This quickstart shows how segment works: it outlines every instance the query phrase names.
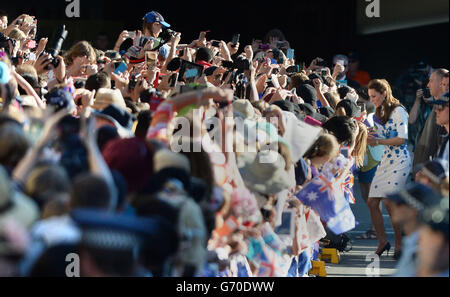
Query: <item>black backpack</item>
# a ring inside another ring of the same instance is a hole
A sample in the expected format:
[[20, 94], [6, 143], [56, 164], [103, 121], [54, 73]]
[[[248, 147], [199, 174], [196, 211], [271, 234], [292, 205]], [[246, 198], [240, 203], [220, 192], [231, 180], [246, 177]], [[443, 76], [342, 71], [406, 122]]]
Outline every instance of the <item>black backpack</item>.
[[338, 235], [334, 234], [330, 229], [326, 228], [325, 229], [327, 234], [325, 238], [321, 239], [322, 246], [325, 248], [334, 248], [341, 252], [347, 252], [351, 250], [352, 249], [352, 245], [351, 244], [350, 239], [345, 233]]

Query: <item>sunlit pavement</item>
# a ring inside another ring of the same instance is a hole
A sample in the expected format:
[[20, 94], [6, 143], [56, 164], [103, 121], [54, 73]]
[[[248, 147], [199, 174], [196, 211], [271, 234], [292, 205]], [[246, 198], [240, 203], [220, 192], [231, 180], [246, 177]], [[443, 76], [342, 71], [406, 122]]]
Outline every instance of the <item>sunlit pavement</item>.
[[377, 264], [373, 255], [376, 248], [377, 242], [376, 240], [353, 240], [353, 249], [349, 252], [339, 254], [341, 255], [339, 264], [326, 264], [327, 277], [364, 277], [373, 276], [388, 277], [395, 273], [395, 267], [397, 263], [393, 258], [393, 247], [392, 247], [388, 257], [385, 252], [381, 257], [379, 262]]
[[370, 214], [367, 205], [361, 197], [358, 181], [355, 180], [354, 192], [356, 200], [356, 204], [352, 205], [352, 209], [359, 224], [355, 229], [347, 233], [351, 240], [352, 250], [348, 252], [341, 252], [340, 264], [332, 264], [326, 263], [327, 277], [357, 277], [376, 276], [387, 277], [395, 273], [395, 267], [398, 262], [393, 259], [394, 247], [394, 236], [392, 227], [389, 216], [384, 206], [382, 211], [383, 215], [385, 228], [391, 247], [391, 249], [388, 257], [385, 252], [379, 260], [379, 276], [375, 272], [376, 264], [373, 256], [377, 246], [378, 240], [366, 240], [356, 239], [357, 236], [366, 232], [371, 226]]

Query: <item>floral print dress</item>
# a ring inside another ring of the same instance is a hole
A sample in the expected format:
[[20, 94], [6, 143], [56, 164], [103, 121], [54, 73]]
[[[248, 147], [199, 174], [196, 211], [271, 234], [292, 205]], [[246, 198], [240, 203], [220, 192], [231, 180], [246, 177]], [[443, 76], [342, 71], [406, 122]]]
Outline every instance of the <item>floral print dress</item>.
[[[385, 198], [390, 194], [396, 192], [405, 186], [412, 167], [412, 162], [408, 148], [407, 141], [402, 146], [385, 146], [383, 157], [377, 170], [370, 190], [369, 197], [376, 198]], [[398, 137], [408, 140], [408, 112], [402, 107], [397, 107], [392, 113], [390, 118], [386, 124], [378, 127], [379, 134], [382, 138], [387, 139]]]

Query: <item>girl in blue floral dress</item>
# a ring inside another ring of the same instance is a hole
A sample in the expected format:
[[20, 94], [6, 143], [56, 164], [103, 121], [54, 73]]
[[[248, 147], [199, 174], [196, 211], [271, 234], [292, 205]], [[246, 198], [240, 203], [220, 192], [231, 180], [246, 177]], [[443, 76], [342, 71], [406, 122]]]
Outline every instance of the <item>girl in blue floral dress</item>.
[[[389, 84], [386, 80], [372, 80], [369, 85], [369, 95], [372, 102], [377, 107], [375, 116], [379, 119], [378, 128], [378, 135], [371, 135], [368, 140], [369, 146], [385, 145], [384, 153], [381, 161], [371, 185], [368, 202], [370, 212], [379, 243], [376, 253], [380, 256], [385, 251], [389, 252], [391, 245], [387, 240], [384, 228], [383, 218], [379, 206], [381, 201], [390, 194], [404, 188], [411, 170], [412, 163], [407, 144], [408, 134], [408, 113], [398, 100], [393, 97], [391, 88]], [[401, 239], [401, 228], [396, 224], [392, 223], [395, 235], [395, 249], [394, 258], [400, 257]], [[392, 220], [392, 209], [389, 200], [385, 200], [385, 206]]]

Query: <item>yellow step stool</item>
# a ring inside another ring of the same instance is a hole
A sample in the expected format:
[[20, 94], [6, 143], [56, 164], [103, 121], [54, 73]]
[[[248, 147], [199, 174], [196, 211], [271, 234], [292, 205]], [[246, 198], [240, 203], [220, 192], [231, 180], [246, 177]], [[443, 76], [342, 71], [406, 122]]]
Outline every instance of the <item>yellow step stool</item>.
[[325, 262], [321, 261], [312, 261], [312, 268], [309, 272], [310, 275], [314, 275], [322, 277], [326, 277], [327, 276], [325, 266]]
[[340, 261], [340, 255], [338, 250], [333, 248], [323, 248], [321, 254], [319, 254], [319, 259], [323, 261], [330, 262], [333, 264], [338, 264]]

